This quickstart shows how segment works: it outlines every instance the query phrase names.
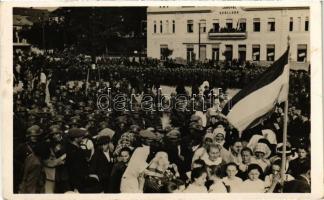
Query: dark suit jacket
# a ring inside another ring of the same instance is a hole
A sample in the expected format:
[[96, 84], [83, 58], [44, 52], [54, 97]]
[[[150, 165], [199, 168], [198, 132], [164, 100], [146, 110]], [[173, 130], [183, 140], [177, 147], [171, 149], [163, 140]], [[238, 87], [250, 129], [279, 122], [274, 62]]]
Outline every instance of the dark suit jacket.
[[309, 193], [311, 192], [311, 188], [309, 183], [308, 182], [304, 177], [300, 176], [299, 175], [296, 179], [285, 183], [284, 185], [283, 192], [286, 193]]
[[122, 162], [119, 162], [114, 164], [111, 172], [111, 175], [109, 183], [109, 192], [112, 193], [120, 193], [120, 189], [121, 179], [127, 167], [126, 163]]
[[102, 151], [96, 149], [96, 150], [91, 160], [90, 165], [90, 174], [95, 174], [99, 177], [99, 181], [104, 189], [104, 192], [108, 192], [109, 186], [109, 181], [113, 165], [112, 157], [111, 153], [110, 155], [111, 161], [109, 161]]
[[44, 193], [45, 191], [45, 174], [43, 166], [39, 158], [33, 153], [26, 157], [24, 164], [23, 176], [22, 181], [19, 188], [19, 193]]
[[68, 171], [70, 182], [71, 189], [78, 189], [79, 193], [83, 191], [84, 181], [87, 176], [88, 176], [89, 172], [89, 166], [83, 153], [81, 149], [74, 145], [70, 143], [67, 144], [66, 153], [67, 155], [66, 160], [66, 164]]

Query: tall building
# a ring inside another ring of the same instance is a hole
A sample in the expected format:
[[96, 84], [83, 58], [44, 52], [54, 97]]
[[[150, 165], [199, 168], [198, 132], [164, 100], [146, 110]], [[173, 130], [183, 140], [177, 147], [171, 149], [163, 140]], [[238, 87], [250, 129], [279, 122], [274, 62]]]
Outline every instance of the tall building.
[[148, 57], [163, 59], [163, 49], [169, 49], [173, 51], [170, 58], [189, 61], [198, 60], [202, 61], [211, 60], [219, 61], [226, 60], [250, 61], [258, 63], [262, 65], [267, 65], [280, 57], [287, 47], [287, 38], [290, 37], [291, 60], [291, 68], [300, 69], [307, 69], [309, 65], [310, 55], [310, 31], [309, 7], [192, 7], [184, 6], [182, 7], [149, 7], [147, 10], [147, 53]]

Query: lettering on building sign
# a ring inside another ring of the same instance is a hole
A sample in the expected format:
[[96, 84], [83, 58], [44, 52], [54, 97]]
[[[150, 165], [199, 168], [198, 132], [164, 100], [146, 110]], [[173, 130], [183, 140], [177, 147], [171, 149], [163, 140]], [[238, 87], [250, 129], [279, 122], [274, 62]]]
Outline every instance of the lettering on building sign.
[[222, 11], [219, 12], [219, 14], [223, 15], [226, 14], [224, 15], [231, 14], [239, 14], [239, 10], [238, 12], [237, 7], [233, 6], [234, 7], [222, 7]]

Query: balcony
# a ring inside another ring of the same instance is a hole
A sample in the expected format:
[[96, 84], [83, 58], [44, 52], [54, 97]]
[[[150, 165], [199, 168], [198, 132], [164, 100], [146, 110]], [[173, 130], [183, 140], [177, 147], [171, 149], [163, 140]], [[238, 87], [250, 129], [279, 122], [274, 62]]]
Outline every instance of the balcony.
[[212, 29], [208, 32], [208, 38], [211, 40], [226, 40], [230, 39], [235, 40], [243, 40], [247, 38], [247, 33], [245, 30], [235, 29], [221, 28], [220, 30], [216, 30]]

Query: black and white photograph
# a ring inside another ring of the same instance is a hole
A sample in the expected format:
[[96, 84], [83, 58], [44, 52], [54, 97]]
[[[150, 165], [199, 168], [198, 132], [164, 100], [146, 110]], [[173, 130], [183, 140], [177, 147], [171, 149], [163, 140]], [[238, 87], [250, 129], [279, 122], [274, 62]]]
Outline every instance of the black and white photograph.
[[[5, 172], [12, 180], [10, 191], [14, 194], [134, 194], [199, 193], [211, 195], [219, 194], [228, 195], [238, 193], [312, 193], [318, 190], [312, 183], [318, 179], [324, 180], [321, 172], [314, 176], [313, 169], [323, 168], [322, 157], [322, 147], [314, 149], [313, 145], [318, 145], [313, 134], [321, 134], [317, 139], [322, 140], [322, 125], [313, 125], [313, 72], [318, 72], [321, 80], [321, 66], [313, 62], [313, 50], [312, 26], [317, 26], [310, 5], [241, 5], [231, 4], [208, 6], [190, 5], [182, 6], [130, 5], [89, 5], [12, 6], [11, 11], [12, 24], [11, 65], [4, 68], [12, 68], [10, 87], [12, 103], [12, 133], [8, 142], [12, 143], [11, 150], [12, 171]], [[322, 120], [320, 104], [317, 116]], [[312, 157], [319, 154], [319, 158]]]

